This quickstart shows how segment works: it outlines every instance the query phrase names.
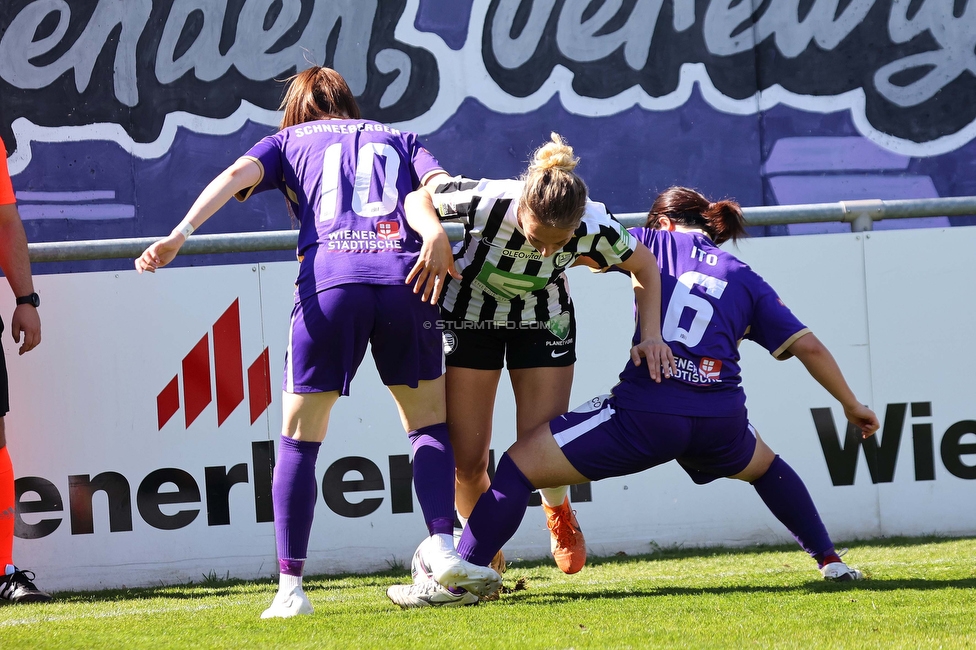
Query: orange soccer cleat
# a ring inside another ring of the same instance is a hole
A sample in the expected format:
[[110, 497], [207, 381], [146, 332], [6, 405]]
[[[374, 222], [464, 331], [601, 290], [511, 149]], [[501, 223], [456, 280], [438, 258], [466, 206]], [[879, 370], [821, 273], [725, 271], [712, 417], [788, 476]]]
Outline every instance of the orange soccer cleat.
[[581, 570], [585, 564], [586, 558], [586, 551], [585, 540], [567, 496], [562, 505], [553, 508], [543, 503], [543, 507], [548, 519], [548, 525], [551, 535], [551, 551], [559, 569], [567, 574], [573, 574]]

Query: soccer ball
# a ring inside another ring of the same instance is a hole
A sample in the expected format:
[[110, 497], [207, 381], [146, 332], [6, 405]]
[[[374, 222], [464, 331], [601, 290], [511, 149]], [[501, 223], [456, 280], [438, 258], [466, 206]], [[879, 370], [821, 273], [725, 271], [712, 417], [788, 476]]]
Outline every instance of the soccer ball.
[[428, 581], [434, 577], [429, 566], [423, 556], [423, 543], [416, 549], [411, 562], [411, 571], [412, 579], [415, 584], [419, 584]]
[[[424, 557], [424, 551], [426, 546], [432, 542], [432, 538], [428, 537], [418, 546], [412, 558], [411, 565], [411, 574], [414, 583], [418, 584], [433, 578], [433, 574], [429, 564]], [[462, 529], [456, 527], [453, 532], [453, 541], [456, 548], [462, 533]]]

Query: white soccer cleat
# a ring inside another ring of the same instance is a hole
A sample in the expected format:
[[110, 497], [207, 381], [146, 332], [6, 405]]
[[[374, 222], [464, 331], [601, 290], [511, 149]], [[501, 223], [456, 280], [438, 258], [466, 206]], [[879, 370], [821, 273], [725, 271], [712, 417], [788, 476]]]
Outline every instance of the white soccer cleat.
[[433, 535], [424, 540], [415, 553], [411, 567], [415, 582], [432, 579], [444, 586], [455, 589], [464, 589], [481, 598], [494, 594], [501, 587], [501, 576], [490, 567], [477, 565], [462, 559], [455, 549], [450, 535]]
[[305, 614], [312, 614], [314, 610], [303, 590], [301, 586], [295, 586], [285, 590], [279, 590], [269, 608], [264, 611], [261, 616], [262, 619], [277, 618], [288, 618]]
[[457, 593], [453, 592], [432, 579], [408, 585], [395, 585], [388, 588], [387, 595], [397, 605], [404, 609], [434, 606], [461, 606], [474, 605], [478, 603], [478, 598], [475, 594], [462, 590]]
[[847, 581], [864, 580], [864, 573], [855, 568], [851, 568], [843, 562], [839, 561], [824, 565], [820, 570], [824, 578], [829, 581]]
[[[420, 548], [419, 546], [412, 557], [411, 566], [411, 573], [413, 584], [419, 584], [433, 578], [431, 570], [424, 562]], [[500, 575], [507, 571], [507, 566], [504, 554], [500, 549], [496, 554], [489, 566]], [[456, 548], [461, 533], [460, 529], [455, 529], [453, 542]]]

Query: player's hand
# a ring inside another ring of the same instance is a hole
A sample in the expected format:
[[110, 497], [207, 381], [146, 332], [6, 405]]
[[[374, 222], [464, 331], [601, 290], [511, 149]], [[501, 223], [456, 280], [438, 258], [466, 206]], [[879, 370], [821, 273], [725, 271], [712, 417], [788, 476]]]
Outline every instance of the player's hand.
[[448, 275], [458, 280], [462, 279], [454, 265], [453, 253], [450, 242], [446, 233], [441, 228], [440, 231], [429, 237], [425, 237], [416, 263], [405, 280], [406, 284], [414, 283], [413, 293], [421, 293], [422, 301], [436, 304], [439, 299]]
[[19, 349], [19, 356], [35, 348], [41, 341], [41, 327], [39, 315], [36, 308], [30, 305], [18, 305], [15, 309], [11, 323], [11, 334], [15, 343], [19, 343], [23, 332], [23, 343]]
[[631, 358], [636, 366], [641, 366], [641, 358], [647, 359], [647, 366], [651, 379], [658, 383], [664, 378], [669, 378], [678, 371], [671, 349], [660, 337], [651, 339], [646, 339], [631, 348]]
[[854, 406], [844, 408], [844, 412], [849, 422], [860, 428], [862, 433], [862, 438], [866, 439], [873, 435], [879, 429], [880, 424], [876, 414], [866, 406], [859, 404], [852, 405]]
[[140, 257], [135, 260], [135, 268], [140, 274], [144, 271], [154, 272], [172, 261], [176, 256], [186, 239], [181, 233], [173, 233], [149, 246]]

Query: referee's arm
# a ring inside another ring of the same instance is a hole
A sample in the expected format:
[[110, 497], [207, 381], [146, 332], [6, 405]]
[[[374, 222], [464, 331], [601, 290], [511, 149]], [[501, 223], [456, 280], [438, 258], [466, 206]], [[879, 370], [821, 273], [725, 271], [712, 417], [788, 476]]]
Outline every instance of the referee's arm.
[[[25, 230], [15, 203], [0, 204], [0, 266], [15, 296], [20, 297], [29, 295], [34, 293], [27, 241]], [[35, 348], [41, 341], [41, 323], [36, 307], [29, 304], [20, 304], [15, 307], [11, 321], [11, 335], [15, 343], [21, 343], [21, 332], [23, 336], [23, 342], [18, 350], [21, 355]]]

